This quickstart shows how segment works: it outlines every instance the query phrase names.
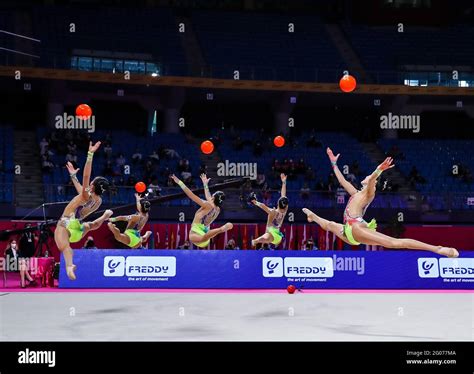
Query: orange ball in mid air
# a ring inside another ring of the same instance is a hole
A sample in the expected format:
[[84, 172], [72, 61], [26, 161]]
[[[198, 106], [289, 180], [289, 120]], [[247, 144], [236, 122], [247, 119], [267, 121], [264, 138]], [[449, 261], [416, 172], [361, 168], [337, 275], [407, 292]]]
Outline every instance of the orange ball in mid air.
[[283, 147], [285, 143], [285, 138], [282, 136], [276, 136], [274, 139], [274, 145], [277, 147]]
[[205, 154], [211, 154], [214, 150], [214, 145], [212, 141], [208, 140], [201, 142], [201, 151]]
[[340, 80], [339, 85], [342, 91], [348, 93], [354, 91], [357, 85], [356, 80], [353, 76], [346, 74], [348, 75], [344, 75]]
[[146, 188], [146, 184], [143, 182], [137, 182], [135, 185], [135, 189], [137, 193], [141, 193], [145, 192]]
[[76, 110], [76, 114], [78, 117], [89, 118], [92, 114], [92, 110], [90, 106], [86, 104], [81, 104], [77, 106]]

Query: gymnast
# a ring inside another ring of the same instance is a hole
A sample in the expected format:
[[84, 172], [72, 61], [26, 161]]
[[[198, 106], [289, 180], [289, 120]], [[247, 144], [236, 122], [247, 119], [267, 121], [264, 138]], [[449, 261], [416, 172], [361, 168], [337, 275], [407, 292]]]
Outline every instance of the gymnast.
[[177, 184], [190, 199], [200, 206], [195, 215], [191, 227], [189, 235], [189, 238], [192, 243], [201, 248], [207, 247], [213, 237], [224, 232], [233, 229], [233, 223], [227, 223], [215, 229], [210, 229], [210, 226], [220, 213], [222, 205], [225, 199], [225, 194], [221, 191], [216, 191], [211, 195], [208, 185], [210, 179], [205, 174], [201, 174], [200, 177], [203, 183], [205, 195], [205, 201], [191, 191], [179, 178], [174, 175], [171, 175], [172, 180]]
[[90, 231], [98, 229], [102, 224], [106, 220], [113, 214], [113, 210], [107, 210], [98, 218], [91, 222], [83, 222], [84, 219], [99, 208], [103, 202], [101, 196], [109, 189], [109, 183], [107, 179], [99, 176], [90, 181], [92, 169], [92, 162], [94, 154], [100, 146], [101, 142], [94, 144], [90, 143], [86, 163], [84, 169], [82, 186], [77, 177], [78, 169], [74, 169], [74, 166], [68, 162], [67, 167], [72, 181], [78, 194], [73, 198], [65, 208], [63, 213], [57, 224], [54, 234], [55, 242], [59, 250], [63, 255], [65, 260], [67, 277], [72, 280], [76, 279], [75, 273], [76, 265], [73, 264], [73, 251], [69, 243], [77, 243]]
[[362, 187], [359, 191], [350, 183], [346, 180], [337, 166], [337, 160], [341, 154], [334, 155], [331, 149], [327, 147], [327, 153], [336, 177], [341, 185], [351, 196], [344, 211], [343, 218], [343, 224], [338, 223], [321, 218], [309, 209], [303, 208], [309, 222], [315, 222], [325, 230], [333, 233], [345, 242], [352, 245], [357, 245], [361, 244], [382, 246], [386, 248], [426, 250], [449, 257], [459, 257], [458, 251], [454, 248], [432, 245], [416, 240], [404, 238], [394, 238], [376, 231], [377, 224], [374, 218], [368, 223], [363, 218], [368, 207], [375, 197], [377, 178], [386, 170], [394, 167], [393, 159], [389, 157], [384, 160], [376, 169], [373, 173], [368, 176], [361, 182]]
[[[137, 213], [132, 215], [112, 217], [109, 220], [108, 226], [116, 240], [126, 245], [131, 248], [142, 248], [143, 244], [147, 241], [152, 233], [151, 231], [148, 231], [141, 237], [141, 231], [146, 224], [149, 218], [149, 214], [151, 207], [150, 200], [142, 199], [138, 193], [135, 193]], [[123, 234], [121, 233], [114, 223], [118, 221], [127, 221], [127, 226]]]
[[281, 226], [288, 211], [289, 201], [286, 195], [286, 184], [287, 176], [283, 172], [280, 176], [282, 184], [281, 193], [277, 203], [277, 207], [271, 208], [262, 203], [258, 202], [255, 193], [250, 193], [249, 199], [251, 203], [265, 211], [268, 216], [267, 221], [266, 232], [261, 236], [253, 240], [252, 241], [252, 246], [256, 246], [258, 244], [267, 244], [271, 243], [278, 247], [285, 235], [280, 230]]

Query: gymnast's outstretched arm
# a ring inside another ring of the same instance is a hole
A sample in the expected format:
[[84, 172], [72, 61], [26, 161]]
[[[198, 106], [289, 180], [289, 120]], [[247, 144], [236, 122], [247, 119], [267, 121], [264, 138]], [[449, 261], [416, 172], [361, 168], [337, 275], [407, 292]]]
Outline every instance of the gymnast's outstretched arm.
[[367, 189], [369, 194], [375, 193], [376, 188], [376, 183], [377, 179], [381, 174], [382, 172], [386, 170], [394, 167], [393, 160], [391, 157], [387, 157], [376, 169], [368, 178], [368, 180]]
[[80, 169], [79, 168], [75, 169], [71, 162], [67, 162], [66, 167], [69, 173], [74, 186], [75, 187], [78, 194], [81, 194], [82, 192], [82, 186], [77, 177], [77, 174]]
[[210, 204], [213, 201], [211, 193], [210, 193], [208, 185], [210, 178], [207, 178], [206, 174], [202, 173], [200, 177], [203, 183], [205, 194], [206, 199]]
[[281, 177], [282, 186], [281, 191], [281, 197], [286, 197], [286, 184], [287, 176], [285, 174], [281, 173], [280, 177]]
[[327, 153], [330, 160], [336, 177], [339, 182], [344, 189], [351, 195], [353, 195], [359, 191], [351, 184], [351, 183], [347, 181], [339, 169], [337, 165], [337, 161], [340, 155], [341, 154], [334, 155], [332, 150], [328, 147], [327, 149]]
[[211, 203], [202, 199], [191, 191], [180, 179], [173, 174], [173, 175], [169, 176], [173, 179], [174, 182], [178, 184], [186, 195], [193, 201], [200, 206], [205, 208], [209, 208], [211, 207]]
[[250, 202], [254, 205], [260, 208], [266, 212], [268, 214], [272, 213], [272, 209], [271, 209], [263, 203], [258, 202], [257, 199], [256, 194], [253, 192], [252, 192], [249, 197]]
[[95, 151], [100, 147], [101, 143], [100, 140], [93, 145], [91, 141], [90, 143], [86, 161], [83, 174], [83, 179], [82, 190], [81, 192], [84, 199], [88, 199], [89, 197], [89, 188], [90, 180], [92, 169], [92, 162]]

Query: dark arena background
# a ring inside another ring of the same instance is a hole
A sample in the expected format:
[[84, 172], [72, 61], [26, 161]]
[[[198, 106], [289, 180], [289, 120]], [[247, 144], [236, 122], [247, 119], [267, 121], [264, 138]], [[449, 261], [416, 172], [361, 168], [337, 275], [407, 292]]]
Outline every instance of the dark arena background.
[[[473, 342], [474, 334], [474, 10], [472, 1], [410, 0], [376, 0], [268, 1], [262, 0], [192, 1], [153, 0], [136, 2], [51, 0], [17, 2], [4, 0], [0, 6], [0, 342], [65, 341], [338, 341]], [[460, 368], [446, 350], [441, 367], [451, 373]], [[411, 357], [405, 352], [395, 360], [408, 369]]]

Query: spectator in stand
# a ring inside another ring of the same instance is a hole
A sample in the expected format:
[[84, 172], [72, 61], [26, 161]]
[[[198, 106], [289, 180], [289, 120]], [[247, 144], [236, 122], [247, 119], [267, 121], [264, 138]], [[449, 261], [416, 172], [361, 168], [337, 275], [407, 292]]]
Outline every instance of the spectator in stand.
[[5, 169], [4, 171], [4, 166], [3, 159], [0, 159], [0, 173], [4, 173]]
[[414, 188], [417, 182], [418, 183], [426, 183], [426, 182], [425, 178], [422, 177], [418, 170], [415, 166], [413, 166], [408, 176], [409, 178], [410, 185]]
[[162, 190], [160, 186], [158, 184], [158, 180], [155, 176], [155, 178], [153, 178], [151, 182], [148, 186], [148, 190], [153, 197], [161, 196], [160, 195]]
[[83, 249], [98, 249], [95, 244], [94, 239], [92, 236], [89, 236], [84, 244]]
[[263, 188], [266, 182], [266, 178], [264, 174], [263, 173], [259, 173], [257, 176], [255, 183], [258, 188]]
[[61, 197], [61, 199], [64, 195], [64, 186], [62, 185], [58, 185], [57, 188], [57, 193], [58, 197]]
[[119, 176], [123, 174], [123, 167], [120, 166], [116, 164], [117, 165], [113, 166], [113, 175], [115, 176]]
[[154, 167], [151, 161], [149, 160], [148, 160], [145, 165], [144, 172], [144, 179], [151, 179], [154, 173]]
[[263, 192], [262, 193], [262, 201], [264, 204], [268, 206], [271, 205], [271, 192], [268, 188], [264, 188]]
[[108, 132], [107, 133], [105, 137], [105, 141], [109, 144], [113, 143], [112, 142], [112, 135], [110, 131]]
[[71, 162], [74, 166], [75, 168], [77, 165], [77, 160], [78, 162], [77, 155], [72, 153], [67, 153], [66, 158], [66, 162]]
[[189, 160], [185, 159], [180, 159], [179, 163], [178, 164], [178, 171], [181, 172], [186, 171], [190, 171]]
[[337, 186], [339, 185], [335, 176], [334, 173], [332, 173], [328, 176], [328, 180], [327, 187], [328, 191], [335, 191]]
[[112, 197], [114, 197], [118, 195], [118, 187], [117, 187], [115, 178], [113, 178], [109, 187], [109, 191]]
[[158, 154], [156, 150], [155, 150], [147, 157], [152, 161], [158, 163], [160, 159]]
[[41, 155], [44, 155], [46, 152], [47, 147], [49, 147], [49, 142], [45, 139], [47, 138], [43, 137], [39, 145], [40, 145], [40, 151]]
[[53, 151], [48, 145], [46, 148], [45, 146], [44, 153], [42, 153], [42, 155], [50, 157], [54, 156], [55, 153]]
[[202, 163], [199, 169], [199, 175], [203, 174], [207, 174], [207, 166], [203, 164]]
[[310, 196], [310, 189], [308, 185], [309, 184], [305, 182], [300, 191], [300, 197], [303, 199], [308, 199]]
[[[72, 131], [66, 131], [64, 135], [64, 138], [68, 141], [66, 142], [63, 142], [63, 144], [68, 144], [66, 143], [69, 142], [69, 141], [74, 139], [74, 135]], [[61, 140], [61, 137], [60, 138]]]
[[311, 166], [309, 166], [306, 168], [305, 179], [307, 181], [313, 181], [316, 177], [315, 173]]
[[60, 138], [57, 130], [56, 130], [52, 132], [49, 143], [49, 146], [55, 149], [56, 149], [59, 142], [60, 142]]
[[318, 182], [317, 182], [315, 187], [316, 191], [326, 191], [327, 189], [327, 188], [322, 179], [323, 178], [319, 178]]
[[42, 155], [42, 169], [44, 173], [51, 173], [53, 168], [54, 168], [54, 165], [48, 156], [44, 155], [43, 157]]
[[185, 249], [186, 250], [191, 248], [191, 244], [189, 240], [186, 240], [182, 245], [177, 248], [181, 249]]
[[235, 238], [230, 238], [232, 239], [229, 239], [225, 246], [225, 249], [234, 250], [238, 250], [240, 249], [237, 245], [234, 239]]
[[132, 162], [135, 164], [140, 163], [142, 160], [143, 156], [141, 152], [140, 152], [138, 148], [137, 149], [136, 147], [135, 152], [132, 156]]
[[116, 165], [120, 167], [120, 168], [124, 166], [126, 163], [126, 159], [122, 153], [118, 155], [120, 156], [118, 157], [117, 157], [116, 161]]
[[168, 179], [171, 174], [171, 172], [169, 168], [167, 167], [163, 169], [162, 169], [160, 173], [162, 177], [162, 180], [166, 181], [166, 183], [168, 183]]
[[189, 184], [191, 182], [192, 178], [192, 174], [188, 171], [185, 171], [181, 172], [181, 178], [182, 180], [185, 184]]
[[304, 241], [303, 240], [302, 248], [300, 249], [305, 250], [318, 250], [318, 249], [315, 245], [313, 238], [312, 237]]
[[240, 199], [241, 207], [244, 208], [249, 208], [247, 198], [252, 191], [253, 190], [252, 187], [251, 181], [247, 179], [241, 186], [240, 189]]
[[349, 172], [346, 177], [347, 180], [354, 186], [358, 185], [357, 184], [357, 179], [353, 173], [351, 172]]
[[175, 150], [171, 148], [164, 148], [164, 152], [167, 157], [172, 159], [175, 158], [181, 158], [178, 152]]
[[107, 160], [110, 160], [112, 157], [113, 150], [111, 144], [108, 142], [106, 142], [104, 148], [104, 153], [106, 157]]
[[74, 154], [77, 152], [77, 145], [73, 142], [75, 141], [71, 140], [68, 143], [67, 148], [68, 152]]

